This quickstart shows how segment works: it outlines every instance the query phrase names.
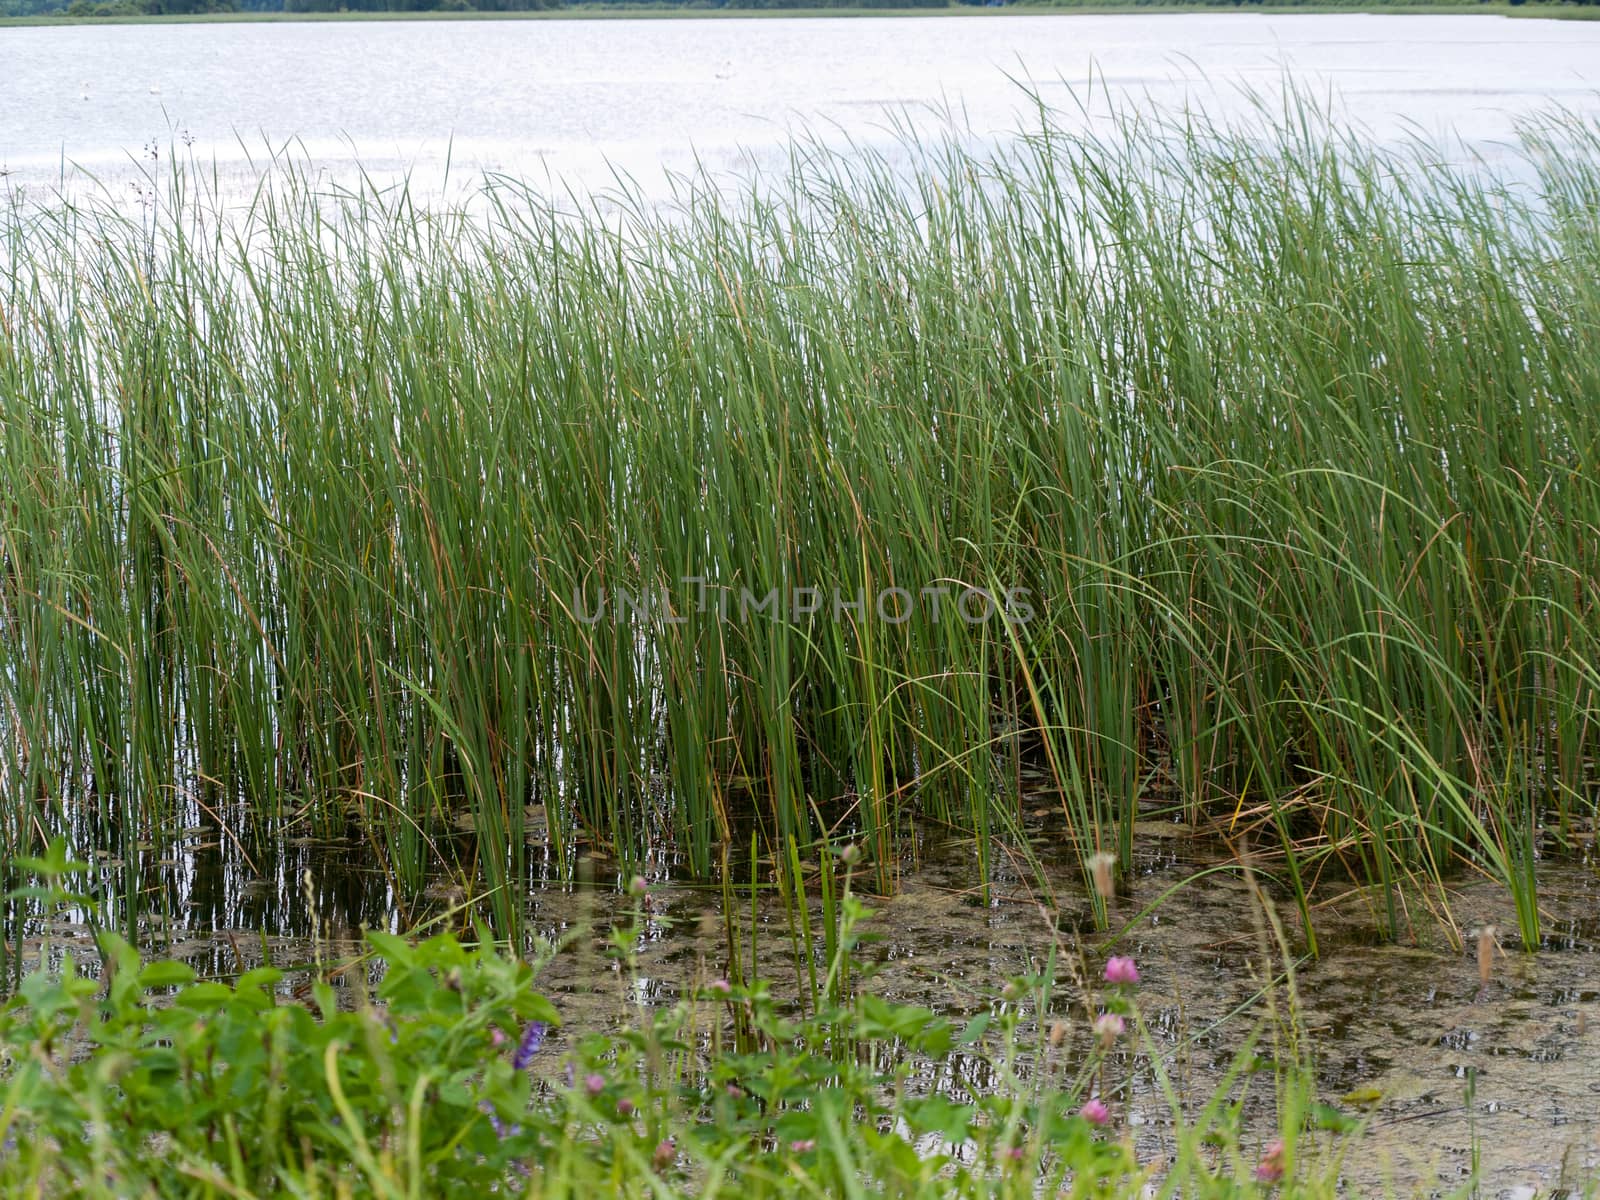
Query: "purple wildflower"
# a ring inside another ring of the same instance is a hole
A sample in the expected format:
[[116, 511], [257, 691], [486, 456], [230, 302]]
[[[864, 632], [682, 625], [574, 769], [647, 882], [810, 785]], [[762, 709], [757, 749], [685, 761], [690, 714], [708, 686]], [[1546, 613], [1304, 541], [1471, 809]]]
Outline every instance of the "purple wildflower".
[[541, 1048], [547, 1027], [543, 1021], [530, 1021], [525, 1029], [512, 1059], [512, 1067], [517, 1070], [527, 1069], [531, 1064], [533, 1057]]
[[479, 1110], [488, 1116], [489, 1122], [497, 1137], [503, 1140], [508, 1137], [514, 1137], [521, 1133], [521, 1126], [516, 1124], [508, 1126], [499, 1118], [491, 1104], [487, 1100], [479, 1102]]

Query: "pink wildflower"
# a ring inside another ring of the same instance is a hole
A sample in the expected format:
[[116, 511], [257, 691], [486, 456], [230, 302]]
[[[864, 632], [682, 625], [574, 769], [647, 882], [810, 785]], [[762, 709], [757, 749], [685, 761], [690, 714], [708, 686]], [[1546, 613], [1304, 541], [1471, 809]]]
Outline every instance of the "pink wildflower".
[[1102, 1048], [1109, 1049], [1126, 1030], [1125, 1020], [1118, 1014], [1108, 1012], [1100, 1015], [1094, 1023], [1093, 1028]]
[[1279, 1139], [1269, 1144], [1254, 1171], [1254, 1178], [1258, 1181], [1270, 1184], [1276, 1183], [1284, 1177], [1285, 1171], [1283, 1160], [1286, 1150], [1283, 1140]]
[[1084, 1103], [1078, 1114], [1095, 1126], [1104, 1126], [1110, 1119], [1110, 1112], [1107, 1106], [1097, 1098], [1091, 1098]]
[[1130, 985], [1139, 983], [1140, 976], [1135, 962], [1131, 957], [1121, 956], [1113, 956], [1107, 960], [1104, 975], [1105, 982], [1118, 985]]

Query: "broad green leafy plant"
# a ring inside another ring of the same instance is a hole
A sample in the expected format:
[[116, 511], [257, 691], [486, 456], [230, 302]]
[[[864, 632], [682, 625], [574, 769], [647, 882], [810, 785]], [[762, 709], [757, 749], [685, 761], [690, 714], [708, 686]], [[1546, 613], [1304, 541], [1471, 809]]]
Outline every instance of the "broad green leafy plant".
[[506, 1039], [494, 1022], [513, 1028], [557, 1019], [550, 1003], [533, 990], [531, 967], [490, 950], [468, 949], [446, 934], [415, 945], [379, 933], [368, 936], [386, 964], [376, 1006], [341, 1008], [334, 988], [319, 979], [304, 1004], [278, 994], [284, 974], [271, 966], [252, 969], [230, 982], [197, 981], [190, 966], [171, 961], [146, 964], [118, 934], [103, 931], [99, 938], [105, 966], [99, 981], [80, 973], [70, 953], [57, 974], [32, 973], [0, 1018], [0, 1039], [10, 1058], [4, 1090], [6, 1131], [16, 1144], [0, 1174], [48, 1169], [50, 1178], [114, 1181], [129, 1193], [183, 1194], [199, 1181], [220, 1189], [269, 1190], [314, 1163], [349, 1163], [365, 1178], [405, 1177], [429, 1195], [480, 1195], [537, 1142], [542, 1130], [530, 1118], [516, 1137], [502, 1138], [494, 1128], [499, 1113], [526, 1113], [531, 1083], [496, 1047]]
[[[1053, 972], [1011, 980], [993, 1003], [959, 1025], [925, 1007], [890, 1002], [864, 987], [831, 996], [806, 1018], [787, 1017], [764, 981], [709, 980], [692, 1001], [636, 1013], [619, 1028], [557, 1033], [557, 1011], [535, 990], [533, 969], [479, 932], [475, 945], [444, 933], [420, 942], [369, 932], [369, 955], [339, 968], [347, 986], [337, 991], [323, 976], [297, 992], [279, 969], [258, 966], [228, 981], [199, 979], [180, 961], [145, 962], [117, 933], [100, 933], [101, 977], [83, 974], [72, 956], [30, 974], [0, 1013], [0, 1181], [3, 1194], [75, 1197], [353, 1197], [672, 1195], [982, 1197], [1136, 1197], [1158, 1176], [1116, 1124], [1113, 1054], [1127, 1031], [1140, 1029], [1132, 959], [1109, 959], [1101, 1016], [1071, 1045], [1059, 1020], [1045, 1033], [1040, 1015], [1056, 1006]], [[1252, 1166], [1223, 1092], [1190, 1121], [1173, 1101], [1179, 1157], [1162, 1165], [1163, 1186], [1219, 1196], [1258, 1194], [1262, 1184], [1321, 1187], [1316, 1171], [1293, 1169], [1300, 1106], [1289, 1089], [1284, 1118], [1289, 1133]], [[865, 909], [845, 890], [834, 940], [839, 960], [851, 954]], [[45, 890], [56, 900], [72, 866], [58, 846], [44, 863], [61, 871]], [[984, 1086], [963, 1082], [957, 1058], [985, 1063]], [[623, 968], [638, 928], [613, 934]], [[1247, 1049], [1224, 1091], [1257, 1069]]]

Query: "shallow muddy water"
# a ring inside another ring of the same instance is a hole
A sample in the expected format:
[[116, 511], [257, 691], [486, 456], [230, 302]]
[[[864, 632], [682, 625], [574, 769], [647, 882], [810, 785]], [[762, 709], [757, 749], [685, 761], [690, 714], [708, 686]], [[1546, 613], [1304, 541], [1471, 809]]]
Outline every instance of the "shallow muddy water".
[[[1591, 854], [1546, 861], [1540, 880], [1545, 945], [1533, 956], [1521, 953], [1513, 932], [1502, 933], [1489, 987], [1480, 990], [1475, 931], [1484, 924], [1515, 930], [1511, 901], [1488, 881], [1457, 876], [1447, 898], [1464, 945], [1456, 945], [1423, 897], [1406, 896], [1414, 933], [1405, 945], [1382, 944], [1373, 897], [1325, 885], [1315, 919], [1322, 957], [1306, 959], [1290, 906], [1274, 904], [1297, 960], [1296, 991], [1322, 1100], [1358, 1113], [1374, 1094], [1367, 1136], [1348, 1148], [1342, 1171], [1350, 1194], [1441, 1194], [1464, 1183], [1478, 1154], [1485, 1196], [1560, 1195], [1600, 1176], [1600, 874]], [[1281, 973], [1285, 962], [1264, 936], [1254, 891], [1238, 871], [1218, 870], [1151, 904], [1195, 871], [1229, 861], [1224, 848], [1165, 820], [1141, 823], [1137, 872], [1110, 911], [1117, 952], [1135, 956], [1143, 976], [1138, 998], [1150, 1050], [1123, 1054], [1108, 1085], [1147, 1162], [1165, 1156], [1172, 1119], [1150, 1060], [1154, 1054], [1188, 1107], [1208, 1099], [1253, 1030], [1262, 1034], [1257, 1053], [1270, 1053], [1274, 1025], [1261, 999], [1262, 984]], [[988, 899], [974, 886], [981, 877], [975, 846], [964, 839], [922, 830], [893, 897], [869, 897], [868, 940], [859, 953], [874, 991], [960, 1018], [985, 1007], [1008, 977], [1040, 969], [1054, 947], [1061, 963], [1051, 1019], [1066, 1017], [1074, 1034], [1044, 1069], [1066, 1068], [1088, 1038], [1083, 977], [1096, 971], [1110, 947], [1087, 927], [1087, 902], [1066, 852], [1043, 832], [1033, 842], [1059, 905], [1053, 918], [1029, 887], [1034, 875], [1003, 858], [990, 866]], [[204, 840], [164, 871], [164, 920], [151, 923], [150, 940], [212, 972], [231, 973], [269, 957], [280, 966], [334, 963], [353, 954], [360, 924], [396, 925], [392, 896], [381, 872], [361, 867], [362, 847], [294, 842], [276, 863], [243, 864], [235, 848]], [[674, 1004], [701, 983], [729, 972], [721, 890], [681, 882], [661, 867], [642, 912], [633, 971], [625, 973], [606, 952], [611, 928], [635, 915], [612, 861], [593, 857], [579, 864], [577, 884], [547, 876], [529, 895], [530, 928], [539, 940], [559, 945], [540, 976], [566, 1024], [550, 1041], [557, 1053], [575, 1031], [618, 1025], [635, 1005]], [[800, 995], [787, 920], [781, 901], [763, 893], [753, 906], [760, 972], [782, 1001]], [[961, 1060], [921, 1079], [931, 1089], [989, 1084], [985, 1060]], [[1267, 1128], [1274, 1110], [1269, 1074], [1245, 1093], [1244, 1128]], [[747, 886], [734, 893], [736, 933], [748, 967], [752, 906]], [[460, 899], [442, 883], [427, 901], [438, 910]], [[1030, 1050], [1018, 1065], [1026, 1071], [1042, 1066]], [[57, 949], [82, 937], [63, 927]]]

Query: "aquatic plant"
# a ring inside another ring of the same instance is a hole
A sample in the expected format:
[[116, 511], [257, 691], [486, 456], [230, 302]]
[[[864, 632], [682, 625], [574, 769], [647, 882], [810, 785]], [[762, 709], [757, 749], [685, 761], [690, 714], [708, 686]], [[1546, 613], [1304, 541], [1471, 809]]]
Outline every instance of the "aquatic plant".
[[504, 180], [456, 211], [375, 186], [328, 196], [296, 162], [278, 162], [247, 206], [226, 205], [197, 168], [173, 172], [148, 218], [93, 199], [8, 212], [0, 248], [0, 842], [36, 853], [54, 831], [121, 864], [95, 874], [126, 937], [151, 905], [156, 863], [185, 828], [204, 827], [239, 868], [286, 831], [359, 835], [408, 907], [440, 859], [470, 882], [500, 932], [518, 933], [533, 857], [547, 849], [562, 870], [585, 839], [617, 853], [622, 879], [659, 848], [705, 878], [752, 838], [775, 862], [825, 836], [856, 839], [875, 887], [892, 890], [911, 818], [971, 829], [984, 862], [1017, 830], [1026, 768], [1041, 769], [1102, 924], [1114, 866], [1128, 874], [1139, 813], [1152, 802], [1242, 842], [1297, 900], [1312, 948], [1309, 891], [1331, 872], [1365, 884], [1378, 924], [1404, 934], [1403, 896], [1466, 863], [1513, 891], [1524, 946], [1539, 941], [1533, 863], [1593, 812], [1600, 687], [1600, 415], [1594, 338], [1600, 326], [1600, 135], [1576, 119], [1530, 126], [1495, 166], [1365, 140], [1305, 106], [1234, 128], [1138, 112], [1113, 136], [1084, 136], [1042, 106], [1036, 126], [991, 151], [925, 139], [907, 167], [879, 152], [796, 143], [789, 172], [735, 196], [694, 175], [662, 206], [623, 192], [577, 212]]

